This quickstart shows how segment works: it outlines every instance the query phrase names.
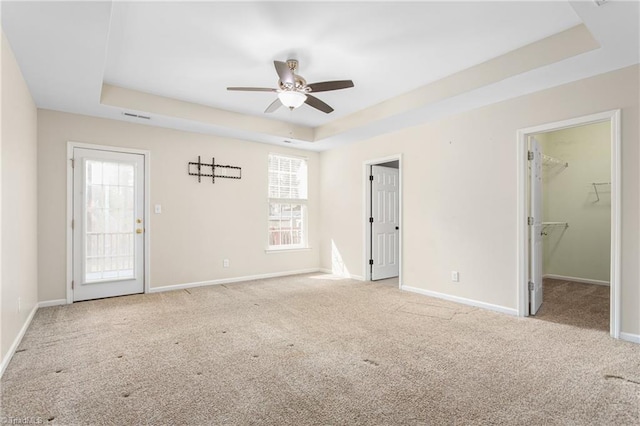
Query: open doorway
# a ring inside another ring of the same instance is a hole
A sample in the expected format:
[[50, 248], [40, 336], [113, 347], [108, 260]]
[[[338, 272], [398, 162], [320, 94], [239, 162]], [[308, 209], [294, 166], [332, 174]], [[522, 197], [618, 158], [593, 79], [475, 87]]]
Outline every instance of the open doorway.
[[620, 206], [619, 175], [620, 153], [619, 110], [579, 118], [519, 131], [519, 149], [525, 158], [525, 162], [519, 164], [519, 239], [519, 314], [523, 316], [534, 315], [541, 319], [591, 328], [609, 330], [612, 336], [617, 338], [619, 333], [619, 296]]
[[[537, 165], [540, 173], [539, 179], [530, 180], [530, 196], [534, 185], [540, 193], [540, 214], [529, 216], [540, 219], [540, 226], [530, 227], [531, 268], [538, 267], [542, 282], [539, 293], [531, 295], [530, 314], [542, 320], [607, 331], [609, 327], [611, 235], [611, 125], [609, 121], [604, 121], [529, 136], [529, 151], [536, 154], [531, 157], [529, 174], [535, 174]], [[537, 253], [532, 240], [537, 240], [540, 244], [541, 253]]]
[[364, 165], [364, 177], [365, 249], [364, 276], [366, 281], [390, 280], [400, 288], [401, 264], [401, 196], [402, 192], [401, 181], [401, 157], [399, 155], [380, 159], [367, 161]]

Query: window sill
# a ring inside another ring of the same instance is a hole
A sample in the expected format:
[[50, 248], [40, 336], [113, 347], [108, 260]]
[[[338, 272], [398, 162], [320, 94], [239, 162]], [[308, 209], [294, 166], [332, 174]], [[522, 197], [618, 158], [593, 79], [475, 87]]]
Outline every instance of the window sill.
[[267, 254], [282, 253], [303, 252], [312, 251], [311, 247], [300, 247], [298, 248], [277, 248], [265, 249], [265, 253]]

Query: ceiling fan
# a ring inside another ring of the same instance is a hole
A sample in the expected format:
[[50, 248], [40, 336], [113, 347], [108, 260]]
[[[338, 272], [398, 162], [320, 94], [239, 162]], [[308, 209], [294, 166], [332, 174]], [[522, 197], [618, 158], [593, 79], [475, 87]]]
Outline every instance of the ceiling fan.
[[265, 113], [270, 113], [275, 111], [283, 105], [292, 110], [299, 107], [304, 103], [325, 113], [331, 113], [334, 109], [324, 102], [311, 94], [312, 93], [330, 91], [354, 87], [354, 83], [350, 80], [329, 81], [313, 83], [308, 84], [304, 78], [296, 73], [298, 66], [298, 61], [293, 59], [289, 59], [285, 62], [279, 61], [274, 61], [275, 68], [279, 77], [278, 84], [278, 88], [236, 87], [227, 87], [227, 90], [234, 91], [276, 92], [279, 96], [266, 108]]

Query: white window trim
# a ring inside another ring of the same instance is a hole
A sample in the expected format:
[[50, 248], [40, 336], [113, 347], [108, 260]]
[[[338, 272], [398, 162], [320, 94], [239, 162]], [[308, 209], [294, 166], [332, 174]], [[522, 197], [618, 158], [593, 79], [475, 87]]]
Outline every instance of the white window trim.
[[[267, 164], [269, 157], [274, 156], [286, 157], [303, 160], [307, 166], [307, 189], [306, 187], [307, 198], [274, 198], [268, 197], [266, 205], [266, 244], [265, 253], [278, 253], [287, 252], [306, 251], [310, 250], [308, 234], [309, 225], [308, 202], [308, 157], [302, 156], [270, 152], [267, 157]], [[269, 244], [270, 238], [269, 231], [270, 203], [294, 204], [298, 204], [302, 205], [303, 224], [302, 230], [303, 240], [301, 244], [280, 245], [274, 246]], [[267, 196], [269, 193], [269, 169], [267, 165]]]
[[283, 248], [265, 249], [265, 253], [269, 254], [280, 253], [287, 252], [285, 253], [300, 252], [307, 252], [312, 250], [312, 248], [307, 246], [308, 247], [288, 248]]

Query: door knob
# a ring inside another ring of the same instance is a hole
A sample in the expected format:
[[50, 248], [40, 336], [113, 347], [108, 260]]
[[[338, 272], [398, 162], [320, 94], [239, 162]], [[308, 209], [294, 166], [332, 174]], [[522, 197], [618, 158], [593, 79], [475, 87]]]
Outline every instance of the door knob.
[[137, 228], [136, 231], [137, 234], [139, 234], [143, 233], [143, 229], [139, 228]]
[[396, 225], [395, 230], [399, 230], [399, 226], [397, 226]]

